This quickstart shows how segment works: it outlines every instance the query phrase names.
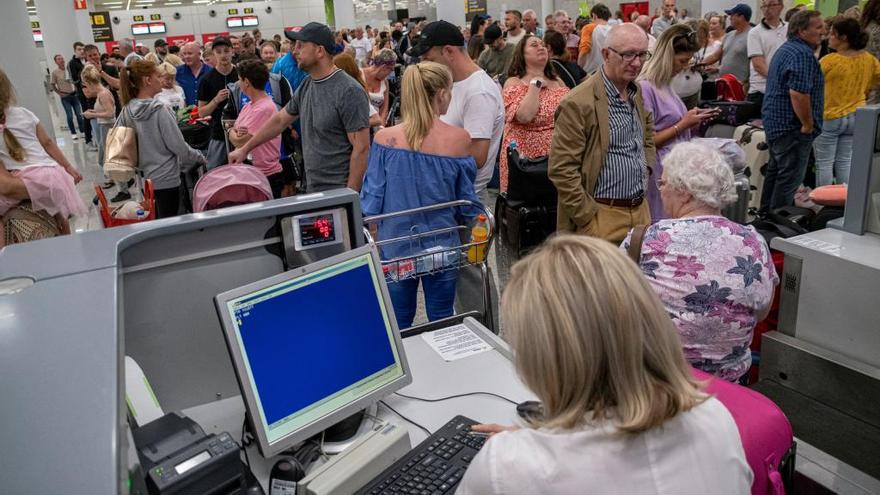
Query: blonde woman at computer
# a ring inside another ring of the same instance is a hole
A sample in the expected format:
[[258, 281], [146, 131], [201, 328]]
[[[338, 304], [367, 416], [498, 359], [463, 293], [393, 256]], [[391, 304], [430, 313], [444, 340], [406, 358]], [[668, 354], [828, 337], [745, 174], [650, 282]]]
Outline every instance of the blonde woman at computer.
[[514, 266], [502, 302], [505, 337], [514, 351], [517, 373], [543, 404], [543, 418], [523, 428], [488, 425], [474, 426], [475, 431], [495, 433], [473, 460], [458, 489], [457, 494], [571, 494], [600, 493], [604, 495], [659, 494], [681, 495], [713, 493], [749, 494], [753, 475], [746, 461], [736, 424], [725, 407], [716, 399], [703, 393], [686, 364], [675, 328], [639, 268], [611, 243], [584, 236], [559, 236], [548, 241], [544, 247]]

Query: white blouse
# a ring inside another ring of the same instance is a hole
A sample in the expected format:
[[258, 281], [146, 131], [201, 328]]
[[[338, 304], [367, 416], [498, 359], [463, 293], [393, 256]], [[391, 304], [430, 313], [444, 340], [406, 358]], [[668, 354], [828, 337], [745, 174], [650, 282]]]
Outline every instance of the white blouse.
[[710, 493], [733, 495], [750, 493], [753, 475], [747, 463], [736, 425], [726, 408], [716, 398], [711, 398], [698, 406], [669, 420], [661, 426], [637, 435], [620, 435], [610, 423], [576, 431], [557, 431], [525, 429], [497, 434], [490, 439], [474, 459], [457, 490], [457, 495], [484, 494], [579, 494], [627, 495], [638, 494], [665, 495], [699, 495]]

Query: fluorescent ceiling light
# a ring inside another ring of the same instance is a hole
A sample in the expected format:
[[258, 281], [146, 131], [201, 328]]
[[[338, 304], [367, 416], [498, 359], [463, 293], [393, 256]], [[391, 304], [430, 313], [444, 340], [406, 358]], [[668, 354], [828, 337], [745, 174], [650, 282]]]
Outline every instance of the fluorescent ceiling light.
[[168, 6], [173, 6], [180, 5], [183, 3], [181, 2], [167, 2], [163, 5]]
[[196, 4], [205, 4], [210, 3], [211, 0], [195, 0], [191, 3]]

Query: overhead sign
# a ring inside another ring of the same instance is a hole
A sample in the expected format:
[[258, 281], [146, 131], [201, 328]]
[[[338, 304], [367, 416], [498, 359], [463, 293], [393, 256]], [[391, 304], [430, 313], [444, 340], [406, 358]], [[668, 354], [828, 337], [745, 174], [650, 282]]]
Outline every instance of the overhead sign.
[[39, 21], [32, 21], [30, 22], [31, 26], [31, 30], [35, 30], [40, 28], [40, 25]]
[[238, 9], [236, 8], [230, 8], [232, 9], [228, 9], [228, 15], [237, 15], [238, 13]]
[[110, 18], [109, 11], [105, 11], [101, 12], [90, 12], [91, 28], [92, 28], [93, 38], [95, 42], [105, 42], [114, 40], [112, 28], [110, 24]]
[[156, 21], [161, 20], [161, 15], [159, 14], [151, 14], [150, 16], [150, 20], [152, 21]]
[[216, 32], [214, 33], [203, 33], [202, 36], [202, 40], [203, 44], [209, 42], [213, 41], [214, 38], [218, 36], [223, 36], [228, 37], [230, 33], [228, 32]]
[[252, 14], [254, 13], [254, 9], [251, 7], [245, 7], [243, 10], [244, 14]]
[[134, 15], [133, 17], [133, 21], [137, 22], [141, 22], [145, 20], [143, 15]]
[[74, 10], [85, 10], [88, 8], [87, 5], [87, 1], [85, 0], [73, 0]]
[[478, 14], [487, 14], [487, 0], [465, 0], [466, 18], [468, 22], [472, 21], [474, 17]]
[[173, 45], [182, 46], [186, 43], [195, 41], [195, 36], [191, 34], [186, 35], [170, 36], [166, 36], [166, 41], [169, 45]]

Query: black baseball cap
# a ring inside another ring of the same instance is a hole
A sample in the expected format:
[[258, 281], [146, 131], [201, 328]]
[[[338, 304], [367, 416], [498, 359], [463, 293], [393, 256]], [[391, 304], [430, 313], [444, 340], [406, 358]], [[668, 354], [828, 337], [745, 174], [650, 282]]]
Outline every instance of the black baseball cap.
[[229, 38], [225, 36], [218, 36], [213, 39], [212, 44], [212, 49], [218, 46], [226, 46], [232, 49], [232, 44]]
[[168, 45], [165, 39], [160, 39], [162, 38], [158, 39], [154, 42], [154, 47], [163, 47], [168, 46]]
[[742, 15], [747, 21], [751, 19], [752, 13], [751, 7], [745, 4], [740, 3], [736, 5], [731, 9], [725, 10], [725, 14], [730, 15], [736, 15], [734, 14]]
[[285, 36], [289, 39], [294, 41], [311, 42], [323, 47], [327, 50], [328, 54], [333, 54], [335, 50], [335, 38], [328, 26], [317, 22], [310, 22], [297, 31], [285, 31]]
[[485, 29], [483, 37], [486, 43], [492, 43], [503, 36], [501, 29], [497, 24], [493, 24]]
[[441, 20], [430, 23], [422, 30], [418, 40], [414, 46], [406, 52], [412, 57], [420, 57], [433, 47], [438, 46], [465, 46], [464, 38], [458, 27], [446, 21]]

